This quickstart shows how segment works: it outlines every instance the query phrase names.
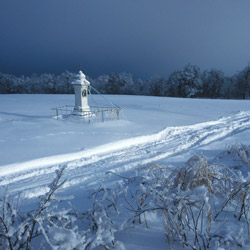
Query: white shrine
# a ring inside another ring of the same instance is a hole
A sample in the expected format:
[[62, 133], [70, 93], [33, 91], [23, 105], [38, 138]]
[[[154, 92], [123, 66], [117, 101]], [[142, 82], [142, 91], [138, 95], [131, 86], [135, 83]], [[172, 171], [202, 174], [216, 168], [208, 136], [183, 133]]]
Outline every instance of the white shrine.
[[73, 112], [73, 115], [82, 115], [87, 113], [85, 112], [90, 112], [90, 108], [88, 104], [88, 97], [89, 93], [90, 83], [86, 78], [86, 77], [80, 69], [78, 76], [78, 79], [72, 82], [73, 88], [74, 86], [75, 96], [75, 104]]
[[[55, 116], [52, 117], [59, 120], [63, 120], [68, 119], [72, 121], [92, 122], [96, 121], [117, 120], [121, 119], [123, 109], [106, 99], [99, 91], [94, 88], [86, 78], [85, 74], [80, 70], [76, 78], [72, 83], [72, 85], [74, 88], [75, 96], [74, 94], [75, 100], [75, 106], [70, 105], [66, 105], [61, 107], [52, 108], [53, 111], [55, 111]], [[94, 96], [90, 93], [94, 90]], [[92, 105], [89, 104], [90, 101], [92, 101]]]

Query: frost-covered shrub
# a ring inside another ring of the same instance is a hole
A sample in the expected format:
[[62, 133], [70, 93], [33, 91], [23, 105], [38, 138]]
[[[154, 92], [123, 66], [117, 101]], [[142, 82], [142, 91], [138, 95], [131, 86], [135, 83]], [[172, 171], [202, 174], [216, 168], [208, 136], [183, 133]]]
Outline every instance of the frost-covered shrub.
[[150, 227], [152, 222], [148, 218], [153, 214], [162, 224], [162, 229], [165, 235], [169, 249], [181, 248], [205, 250], [220, 249], [250, 249], [250, 243], [250, 177], [248, 169], [250, 162], [250, 147], [242, 145], [233, 145], [209, 163], [204, 156], [194, 156], [189, 159], [184, 166], [179, 168], [155, 164], [139, 168], [134, 176], [125, 177], [113, 172], [109, 172], [99, 188], [92, 193], [92, 202], [90, 208], [84, 211], [79, 210], [65, 203], [70, 197], [59, 197], [55, 194], [65, 183], [61, 180], [64, 168], [56, 172], [56, 177], [49, 187], [48, 192], [43, 196], [37, 208], [31, 211], [24, 212], [18, 207], [19, 202], [12, 202], [6, 192], [0, 201], [0, 249], [31, 249], [33, 239], [39, 237], [45, 249], [94, 249], [100, 247], [104, 249], [125, 249], [123, 244], [116, 239], [117, 232], [130, 229], [132, 227]]
[[[146, 217], [155, 211], [161, 217], [169, 249], [173, 249], [176, 242], [189, 249], [249, 249], [250, 245], [250, 229], [249, 225], [250, 207], [250, 178], [237, 169], [220, 164], [209, 164], [204, 156], [194, 156], [181, 168], [168, 167], [155, 164], [142, 169], [136, 177], [124, 180], [124, 184], [120, 185], [123, 198], [123, 202], [130, 213], [130, 218], [123, 224], [128, 227], [137, 223], [150, 227]], [[244, 165], [249, 159], [249, 148], [241, 146], [239, 149], [235, 145], [230, 151], [237, 151], [241, 158], [241, 164]]]
[[245, 172], [245, 174], [250, 171], [244, 170], [241, 167], [243, 166], [241, 165], [245, 166], [250, 164], [250, 146], [245, 145], [241, 144], [235, 144], [227, 147], [226, 151], [221, 153], [217, 158], [218, 159], [222, 159], [227, 160], [227, 165], [228, 165], [232, 168], [238, 169], [236, 168], [241, 168], [241, 171], [241, 172]]
[[123, 249], [123, 244], [115, 239], [114, 234], [117, 231], [114, 227], [110, 216], [108, 215], [107, 208], [103, 203], [108, 195], [100, 189], [96, 191], [92, 208], [86, 211], [78, 211], [73, 207], [63, 204], [63, 208], [59, 208], [58, 204], [72, 198], [70, 197], [56, 197], [56, 193], [63, 185], [65, 181], [61, 181], [64, 167], [56, 172], [56, 177], [49, 186], [49, 191], [42, 197], [37, 209], [32, 210], [24, 213], [19, 207], [19, 202], [15, 202], [9, 198], [7, 192], [0, 201], [0, 249], [31, 249], [33, 240], [40, 237], [41, 245], [45, 249], [61, 250], [82, 249], [92, 249], [100, 246], [104, 249]]

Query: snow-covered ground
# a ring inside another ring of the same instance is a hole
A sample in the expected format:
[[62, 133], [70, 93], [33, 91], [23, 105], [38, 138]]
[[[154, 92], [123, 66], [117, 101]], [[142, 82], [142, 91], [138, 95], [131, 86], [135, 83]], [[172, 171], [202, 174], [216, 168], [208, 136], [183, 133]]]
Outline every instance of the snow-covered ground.
[[[143, 136], [157, 133], [169, 127], [175, 127], [191, 125], [211, 121], [215, 121], [222, 117], [233, 116], [241, 111], [246, 111], [250, 110], [250, 100], [222, 100], [190, 99], [155, 97], [129, 96], [107, 96], [109, 100], [123, 108], [124, 108], [124, 120], [113, 122], [84, 124], [70, 121], [59, 121], [51, 118], [53, 114], [51, 108], [67, 104], [74, 105], [74, 95], [0, 95], [0, 166], [23, 162], [44, 157], [66, 154], [83, 152], [105, 144], [139, 136]], [[234, 139], [230, 138], [225, 138], [226, 142], [232, 139], [232, 142], [237, 142], [238, 136]], [[241, 136], [239, 143], [243, 140], [247, 142], [247, 137]]]
[[[22, 197], [28, 199], [45, 193], [48, 185], [54, 177], [55, 170], [61, 165], [67, 166], [64, 173], [68, 181], [64, 185], [66, 193], [73, 193], [77, 198], [81, 195], [87, 196], [87, 188], [97, 187], [107, 171], [111, 171], [121, 174], [135, 169], [139, 166], [153, 163], [181, 165], [195, 154], [203, 154], [211, 159], [228, 146], [234, 144], [249, 144], [250, 120], [250, 100], [218, 100], [131, 96], [105, 96], [112, 102], [123, 108], [123, 120], [100, 123], [86, 123], [69, 120], [60, 120], [52, 119], [53, 114], [51, 108], [67, 104], [72, 105], [74, 101], [74, 95], [0, 95], [0, 187], [4, 188], [8, 186], [9, 193], [13, 195], [22, 192]], [[165, 239], [157, 233], [157, 229], [145, 232], [143, 228], [141, 231], [136, 231], [131, 235], [122, 234], [120, 238], [128, 249], [155, 249], [155, 241], [159, 248], [165, 249]], [[144, 235], [151, 235], [151, 240]], [[154, 222], [158, 219], [151, 218]], [[101, 97], [95, 96], [96, 100]]]

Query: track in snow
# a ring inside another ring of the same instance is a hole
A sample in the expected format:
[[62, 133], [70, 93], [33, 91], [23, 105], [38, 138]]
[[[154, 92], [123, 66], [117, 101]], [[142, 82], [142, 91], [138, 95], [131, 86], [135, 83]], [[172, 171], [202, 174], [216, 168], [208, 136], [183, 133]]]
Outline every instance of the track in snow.
[[121, 172], [132, 169], [140, 165], [156, 162], [166, 158], [222, 139], [241, 132], [250, 128], [250, 112], [241, 112], [233, 116], [222, 118], [216, 121], [202, 123], [190, 126], [174, 127], [169, 127], [158, 133], [151, 135], [137, 137], [119, 141], [76, 153], [44, 158], [22, 163], [5, 166], [0, 167], [0, 187], [4, 187], [8, 186], [8, 192], [12, 195], [22, 192], [24, 197], [29, 198], [43, 194], [46, 190], [47, 185], [52, 181], [56, 169], [63, 165], [67, 166], [64, 172], [64, 176], [68, 179], [65, 184], [65, 188], [81, 184], [87, 185], [103, 178], [106, 172], [111, 170], [114, 172]]

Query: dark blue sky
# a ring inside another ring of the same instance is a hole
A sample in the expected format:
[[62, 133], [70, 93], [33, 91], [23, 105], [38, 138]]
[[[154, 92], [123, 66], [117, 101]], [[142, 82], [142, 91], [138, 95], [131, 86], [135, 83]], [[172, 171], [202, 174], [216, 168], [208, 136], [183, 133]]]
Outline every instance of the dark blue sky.
[[84, 72], [89, 76], [94, 77], [104, 73], [113, 73], [128, 72], [137, 77], [166, 76], [176, 69], [181, 68], [188, 63], [195, 64], [204, 69], [217, 68], [230, 75], [244, 68], [250, 60], [250, 0], [244, 0], [20, 0], [0, 0], [0, 72], [26, 75], [45, 72], [60, 73], [66, 70], [78, 71], [78, 65], [82, 63]]

